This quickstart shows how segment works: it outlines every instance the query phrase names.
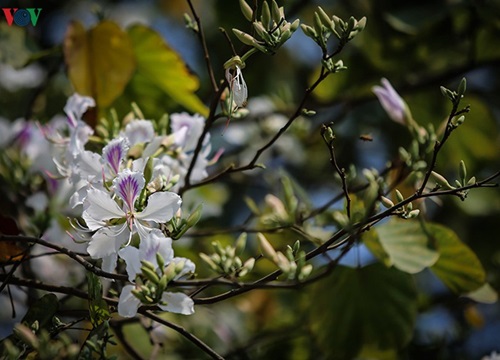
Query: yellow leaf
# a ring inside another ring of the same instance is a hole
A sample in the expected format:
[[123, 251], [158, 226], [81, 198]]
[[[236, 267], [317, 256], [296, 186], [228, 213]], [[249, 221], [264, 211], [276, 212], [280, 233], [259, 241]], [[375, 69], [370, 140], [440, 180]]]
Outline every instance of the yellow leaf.
[[81, 94], [93, 97], [99, 109], [107, 108], [117, 97], [121, 95], [132, 76], [136, 67], [134, 54], [128, 34], [115, 23], [110, 21], [102, 21], [96, 26], [86, 31], [81, 23], [77, 22], [71, 23], [64, 40], [64, 55], [68, 70], [68, 75], [76, 91]]
[[190, 111], [199, 113], [204, 116], [208, 116], [208, 109], [194, 92], [199, 88], [199, 82], [197, 77], [192, 74], [186, 66], [181, 58], [164, 40], [157, 32], [143, 25], [135, 25], [128, 29], [128, 34], [132, 43], [133, 50], [135, 54], [137, 63], [137, 73], [159, 88], [178, 104], [184, 107]]

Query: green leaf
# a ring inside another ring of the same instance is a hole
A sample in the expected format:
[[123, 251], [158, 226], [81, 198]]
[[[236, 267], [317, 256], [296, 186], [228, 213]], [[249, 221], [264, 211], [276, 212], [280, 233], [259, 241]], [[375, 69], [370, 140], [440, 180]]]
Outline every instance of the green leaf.
[[440, 255], [438, 261], [430, 268], [432, 272], [440, 278], [449, 289], [458, 294], [468, 293], [478, 289], [485, 284], [486, 275], [483, 267], [476, 255], [467, 245], [460, 241], [457, 235], [450, 229], [438, 224], [426, 224], [426, 230], [435, 242], [435, 246]]
[[201, 101], [194, 92], [199, 88], [199, 82], [197, 77], [190, 73], [188, 69], [180, 57], [164, 40], [157, 32], [143, 25], [135, 25], [128, 29], [128, 35], [131, 40], [137, 63], [137, 74], [148, 81], [152, 85], [159, 88], [177, 103], [181, 105], [190, 111], [199, 113], [204, 116], [208, 116], [208, 109]]
[[398, 349], [406, 345], [412, 337], [414, 323], [417, 311], [417, 293], [411, 276], [394, 268], [388, 268], [378, 263], [360, 268], [351, 268], [338, 266], [329, 278], [317, 284], [313, 289], [314, 293], [310, 298], [315, 300], [311, 309], [312, 330], [327, 359], [353, 359], [365, 346], [369, 346], [370, 350]]
[[36, 321], [38, 320], [39, 328], [43, 328], [51, 325], [51, 320], [58, 310], [59, 306], [58, 297], [54, 294], [50, 293], [45, 295], [32, 304], [28, 310], [21, 323], [26, 323], [29, 327]]
[[94, 274], [90, 272], [87, 272], [88, 293], [89, 297], [89, 311], [92, 324], [96, 327], [102, 324], [102, 323], [110, 318], [110, 313], [107, 304], [102, 297], [102, 285], [99, 277]]
[[81, 94], [93, 97], [99, 108], [107, 108], [119, 96], [123, 93], [125, 87], [131, 78], [135, 68], [134, 52], [127, 34], [115, 23], [111, 21], [103, 21], [94, 27], [86, 31], [80, 22], [72, 22], [64, 40], [64, 53], [70, 79], [76, 91]]
[[[439, 253], [433, 250], [428, 247], [429, 239], [419, 222], [411, 221], [395, 220], [379, 226], [375, 230], [379, 237], [371, 235], [365, 239], [365, 243], [374, 254], [376, 256], [387, 264], [392, 265], [402, 271], [412, 274], [418, 273], [424, 269], [433, 265], [438, 261]], [[377, 242], [379, 243], [385, 254], [381, 252]]]

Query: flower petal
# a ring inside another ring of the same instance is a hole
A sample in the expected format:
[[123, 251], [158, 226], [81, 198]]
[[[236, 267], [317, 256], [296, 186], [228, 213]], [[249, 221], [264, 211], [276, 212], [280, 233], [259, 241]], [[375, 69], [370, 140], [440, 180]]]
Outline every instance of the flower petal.
[[117, 218], [121, 218], [125, 217], [125, 213], [118, 205], [110, 196], [109, 194], [101, 190], [95, 189], [89, 189], [86, 198], [84, 202], [84, 211], [83, 215], [88, 216], [98, 221], [103, 221]]
[[123, 287], [123, 288], [119, 298], [118, 308], [118, 312], [120, 316], [127, 317], [131, 317], [135, 316], [139, 307], [141, 303], [139, 299], [133, 295], [131, 291], [134, 289], [134, 285], [127, 285]]
[[194, 313], [194, 302], [190, 297], [185, 294], [181, 293], [177, 293], [165, 292], [162, 296], [162, 301], [166, 304], [158, 306], [163, 310], [175, 313], [186, 315], [190, 315]]
[[135, 208], [135, 202], [140, 193], [144, 187], [145, 183], [145, 178], [141, 172], [133, 172], [128, 169], [125, 169], [117, 175], [119, 176], [113, 180], [113, 184], [116, 194], [125, 202], [128, 209], [133, 212]]
[[159, 223], [164, 223], [170, 220], [178, 210], [180, 208], [182, 201], [180, 197], [176, 194], [172, 192], [159, 192], [151, 194], [148, 199], [148, 203], [144, 210], [140, 213], [136, 214], [136, 218], [147, 221], [153, 221]]
[[139, 248], [139, 256], [140, 260], [146, 260], [158, 266], [156, 258], [156, 254], [159, 253], [163, 258], [167, 265], [173, 258], [174, 252], [172, 246], [172, 239], [165, 236], [161, 230], [157, 229], [152, 229], [149, 233], [147, 237], [141, 241]]
[[142, 260], [139, 255], [139, 249], [132, 246], [127, 246], [119, 251], [118, 254], [126, 263], [126, 269], [129, 279], [129, 281], [134, 282], [137, 274], [141, 272], [141, 264], [140, 260]]
[[116, 254], [122, 245], [128, 240], [129, 234], [127, 230], [126, 224], [121, 224], [123, 225], [118, 225], [107, 228], [102, 228], [93, 235], [91, 240], [87, 249], [92, 258], [103, 258], [112, 254]]
[[175, 280], [177, 280], [184, 276], [188, 274], [191, 274], [195, 272], [195, 264], [189, 259], [180, 257], [176, 257], [172, 259], [172, 262], [176, 264], [183, 263], [183, 267], [181, 271], [178, 272], [174, 279]]

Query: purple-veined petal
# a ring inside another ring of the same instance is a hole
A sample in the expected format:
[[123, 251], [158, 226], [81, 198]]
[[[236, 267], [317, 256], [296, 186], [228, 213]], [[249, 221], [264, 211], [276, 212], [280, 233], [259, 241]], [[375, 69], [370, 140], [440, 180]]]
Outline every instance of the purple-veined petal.
[[127, 317], [131, 317], [135, 316], [139, 307], [141, 303], [139, 299], [133, 295], [131, 291], [134, 289], [134, 285], [127, 285], [123, 287], [123, 288], [119, 298], [118, 308], [118, 312], [120, 316]]
[[166, 304], [158, 306], [163, 310], [184, 315], [190, 315], [194, 313], [194, 303], [192, 299], [188, 296], [186, 294], [180, 293], [164, 292], [162, 295], [162, 301]]
[[141, 264], [140, 260], [142, 260], [139, 255], [139, 249], [132, 246], [127, 246], [119, 251], [118, 254], [126, 263], [126, 270], [128, 275], [129, 281], [134, 282], [137, 274], [141, 272]]
[[148, 199], [148, 204], [142, 212], [136, 214], [136, 218], [143, 220], [156, 222], [157, 223], [164, 223], [170, 220], [178, 210], [180, 208], [182, 201], [180, 197], [176, 194], [172, 192], [158, 192], [152, 194]]
[[128, 145], [126, 139], [121, 138], [111, 140], [103, 149], [102, 152], [104, 161], [106, 165], [108, 165], [114, 175], [118, 174], [120, 170], [120, 166], [127, 153], [128, 149]]
[[95, 189], [88, 189], [87, 196], [84, 201], [84, 208], [83, 217], [87, 216], [95, 220], [99, 221], [103, 221], [117, 218], [121, 218], [125, 217], [125, 213], [118, 205], [110, 196], [109, 194], [101, 190]]
[[133, 172], [128, 169], [126, 169], [118, 174], [118, 177], [113, 180], [114, 189], [116, 193], [125, 203], [129, 211], [134, 212], [134, 205], [137, 198], [144, 187], [145, 181], [143, 174], [139, 172]]

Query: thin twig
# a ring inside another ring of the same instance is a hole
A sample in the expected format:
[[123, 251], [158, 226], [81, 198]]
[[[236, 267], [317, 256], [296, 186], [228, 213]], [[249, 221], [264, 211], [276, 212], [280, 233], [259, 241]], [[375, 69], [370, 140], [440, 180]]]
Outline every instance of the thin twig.
[[174, 330], [187, 339], [203, 351], [212, 358], [222, 360], [225, 359], [193, 334], [188, 331], [182, 327], [176, 324], [170, 322], [156, 315], [152, 312], [143, 308], [139, 308], [138, 312], [142, 314], [150, 319], [170, 328]]

